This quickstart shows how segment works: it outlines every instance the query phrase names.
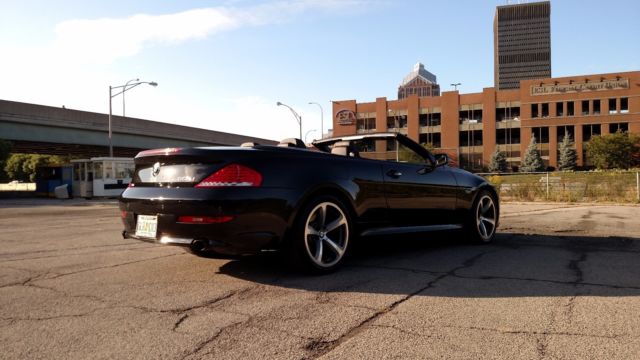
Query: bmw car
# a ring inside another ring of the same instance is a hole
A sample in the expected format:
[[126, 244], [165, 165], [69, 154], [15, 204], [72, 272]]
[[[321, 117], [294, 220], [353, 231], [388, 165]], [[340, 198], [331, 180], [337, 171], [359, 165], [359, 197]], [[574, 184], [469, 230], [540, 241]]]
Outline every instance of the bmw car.
[[447, 154], [434, 155], [406, 136], [396, 133], [378, 133], [321, 139], [308, 147], [300, 139], [286, 139], [276, 146], [247, 143], [237, 147], [172, 148], [142, 151], [135, 158], [135, 173], [132, 181], [118, 200], [124, 226], [123, 237], [166, 244], [183, 246], [195, 254], [245, 254], [278, 249], [292, 262], [302, 268], [319, 273], [333, 271], [341, 265], [356, 241], [365, 242], [369, 237], [451, 230], [461, 231], [468, 240], [480, 243], [490, 243], [495, 236], [499, 218], [498, 195], [492, 186], [483, 178], [449, 165]]

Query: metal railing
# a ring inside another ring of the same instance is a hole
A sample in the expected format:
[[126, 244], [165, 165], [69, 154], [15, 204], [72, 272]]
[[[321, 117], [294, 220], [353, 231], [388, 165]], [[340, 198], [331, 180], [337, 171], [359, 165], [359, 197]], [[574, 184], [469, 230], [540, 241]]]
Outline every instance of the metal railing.
[[576, 172], [544, 172], [522, 173], [478, 173], [493, 184], [499, 191], [501, 198], [508, 200], [534, 201], [538, 200], [570, 202], [607, 202], [640, 203], [640, 170], [630, 171], [598, 171]]

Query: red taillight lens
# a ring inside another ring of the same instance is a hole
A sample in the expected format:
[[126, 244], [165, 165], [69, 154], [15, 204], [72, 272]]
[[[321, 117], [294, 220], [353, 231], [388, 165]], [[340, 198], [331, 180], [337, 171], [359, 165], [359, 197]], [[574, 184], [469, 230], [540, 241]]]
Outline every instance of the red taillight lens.
[[204, 224], [223, 223], [231, 221], [234, 218], [231, 216], [220, 216], [216, 217], [202, 216], [179, 216], [177, 220], [178, 223], [199, 224]]
[[132, 182], [131, 181], [128, 185], [128, 188], [135, 187], [135, 184]]
[[203, 188], [228, 187], [244, 186], [247, 187], [257, 187], [261, 186], [262, 180], [262, 175], [258, 172], [246, 166], [235, 164], [230, 164], [212, 174], [203, 180], [194, 187]]
[[127, 212], [125, 211], [121, 211], [120, 215], [122, 219], [125, 219], [127, 216]]

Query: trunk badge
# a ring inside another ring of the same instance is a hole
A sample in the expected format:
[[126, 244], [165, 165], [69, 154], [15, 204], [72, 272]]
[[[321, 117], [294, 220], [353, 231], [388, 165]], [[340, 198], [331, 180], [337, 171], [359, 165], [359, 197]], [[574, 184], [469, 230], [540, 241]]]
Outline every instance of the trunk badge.
[[160, 170], [160, 166], [161, 166], [159, 162], [156, 162], [153, 166], [152, 175], [155, 177], [159, 174]]

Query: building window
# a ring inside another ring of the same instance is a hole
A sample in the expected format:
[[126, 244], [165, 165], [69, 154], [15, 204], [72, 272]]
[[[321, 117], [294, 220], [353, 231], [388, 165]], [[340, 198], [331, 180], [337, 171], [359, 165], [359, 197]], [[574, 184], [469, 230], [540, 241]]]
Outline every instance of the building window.
[[622, 132], [628, 132], [629, 123], [612, 123], [610, 124], [609, 125], [609, 132], [611, 133], [615, 133], [619, 131]]
[[536, 118], [539, 117], [538, 112], [538, 104], [531, 104], [531, 116], [532, 118]]
[[419, 121], [420, 127], [431, 126], [440, 126], [441, 124], [441, 118], [440, 113], [428, 113], [424, 114], [420, 114], [419, 117]]
[[430, 144], [435, 148], [440, 148], [441, 146], [441, 133], [437, 132], [433, 133], [423, 133], [419, 135], [419, 143], [422, 144]]
[[482, 146], [483, 142], [482, 135], [482, 130], [473, 130], [469, 131], [459, 131], [459, 140], [460, 146], [466, 147], [469, 146]]
[[542, 116], [543, 117], [549, 117], [549, 104], [547, 103], [543, 103], [541, 107], [542, 107], [542, 112], [541, 110]]
[[608, 100], [609, 108], [609, 114], [615, 114], [617, 111], [616, 99], [614, 98]]
[[505, 129], [496, 129], [496, 144], [503, 145], [520, 144], [520, 128], [509, 128]]
[[440, 126], [441, 122], [441, 114], [439, 113], [433, 113], [432, 116], [432, 126]]
[[356, 121], [356, 129], [358, 133], [362, 133], [371, 132], [375, 131], [375, 118], [358, 118]]
[[557, 102], [556, 105], [556, 116], [560, 117], [565, 115], [563, 110], [564, 106], [563, 102]]
[[536, 127], [532, 128], [532, 136], [535, 136], [537, 142], [540, 143], [549, 143], [549, 127]]
[[573, 101], [569, 101], [568, 103], [567, 101], [567, 116], [574, 116], [575, 112], [574, 111], [574, 103]]
[[629, 112], [628, 103], [628, 98], [621, 98], [620, 101], [620, 112], [623, 113], [627, 113]]
[[600, 100], [594, 100], [592, 101], [593, 111], [593, 115], [599, 115], [601, 111], [601, 105]]
[[581, 103], [582, 108], [581, 110], [581, 114], [584, 115], [589, 115], [589, 101], [587, 100], [583, 100]]
[[463, 123], [472, 122], [481, 123], [482, 121], [482, 110], [480, 109], [473, 110], [469, 109], [470, 110], [460, 110], [459, 113], [459, 120], [461, 124]]
[[407, 116], [405, 115], [403, 115], [398, 118], [399, 123], [399, 127], [402, 128], [407, 128]]
[[496, 121], [514, 120], [515, 119], [520, 117], [520, 107], [518, 106], [516, 107], [500, 107], [496, 108]]
[[590, 140], [593, 136], [599, 136], [601, 133], [601, 125], [599, 124], [590, 124], [586, 125], [582, 125], [582, 129], [583, 133], [582, 140], [586, 142]]
[[397, 126], [396, 121], [396, 117], [390, 116], [391, 117], [387, 117], [387, 128], [388, 130], [395, 129]]
[[574, 132], [575, 127], [571, 125], [568, 125], [564, 126], [558, 126], [557, 129], [557, 140], [556, 138], [557, 143], [561, 143], [566, 135], [570, 136], [571, 141], [573, 142], [575, 141], [575, 137]]

